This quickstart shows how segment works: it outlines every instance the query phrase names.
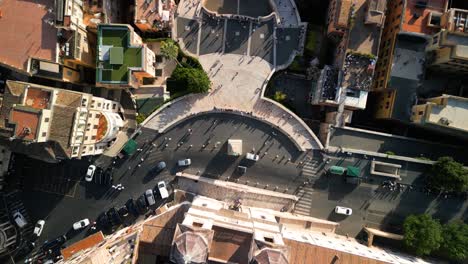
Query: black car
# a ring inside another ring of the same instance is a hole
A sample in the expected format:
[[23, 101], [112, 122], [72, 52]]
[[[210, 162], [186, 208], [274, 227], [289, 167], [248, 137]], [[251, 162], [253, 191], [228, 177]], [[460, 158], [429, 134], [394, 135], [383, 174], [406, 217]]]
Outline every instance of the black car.
[[125, 207], [127, 206], [124, 206], [118, 209], [118, 213], [121, 219], [122, 219], [128, 216], [129, 214], [129, 212], [127, 208]]
[[140, 214], [139, 213], [134, 200], [131, 198], [128, 200], [127, 201], [125, 205], [127, 208], [127, 209], [130, 213], [136, 217]]
[[143, 214], [147, 212], [148, 209], [146, 200], [144, 195], [141, 195], [136, 201], [136, 207], [138, 211], [139, 214]]
[[101, 184], [109, 186], [113, 184], [113, 172], [112, 168], [109, 168], [105, 170], [102, 177], [103, 179]]
[[121, 224], [122, 224], [122, 220], [116, 209], [113, 207], [107, 211], [107, 216], [112, 226], [117, 226]]
[[45, 241], [42, 247], [40, 248], [44, 251], [53, 250], [62, 247], [65, 243], [67, 239], [65, 235], [62, 235], [51, 241]]
[[96, 170], [94, 174], [94, 178], [96, 182], [96, 183], [100, 183], [99, 181], [101, 180], [103, 173], [104, 172], [102, 168], [98, 167], [96, 167]]

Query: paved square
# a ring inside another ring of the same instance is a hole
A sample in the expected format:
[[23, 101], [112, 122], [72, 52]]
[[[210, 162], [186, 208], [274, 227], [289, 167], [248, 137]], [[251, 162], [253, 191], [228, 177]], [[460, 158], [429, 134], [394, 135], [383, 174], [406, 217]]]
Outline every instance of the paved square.
[[183, 43], [185, 47], [190, 53], [195, 54], [197, 53], [198, 33], [199, 28], [199, 24], [196, 20], [179, 17], [177, 23], [177, 31], [179, 36], [178, 37], [183, 39]]
[[203, 15], [202, 29], [201, 33], [200, 46], [200, 55], [212, 53], [222, 52], [223, 47], [224, 27], [225, 19], [215, 18], [211, 18], [207, 15]]
[[273, 19], [269, 21], [265, 22], [258, 23], [260, 24], [254, 23], [252, 26], [251, 42], [250, 51], [250, 56], [257, 56], [267, 61], [271, 64], [274, 64], [274, 51], [273, 47], [274, 43], [273, 36], [274, 24]]
[[229, 53], [240, 54], [242, 55], [247, 53], [249, 33], [250, 22], [246, 21], [231, 20], [227, 21], [227, 28], [225, 46], [225, 53]]
[[277, 40], [277, 52], [276, 56], [277, 56], [276, 64], [281, 65], [287, 63], [291, 54], [292, 54], [293, 50], [297, 50], [300, 42], [300, 38], [301, 32], [299, 28], [277, 28], [276, 32]]

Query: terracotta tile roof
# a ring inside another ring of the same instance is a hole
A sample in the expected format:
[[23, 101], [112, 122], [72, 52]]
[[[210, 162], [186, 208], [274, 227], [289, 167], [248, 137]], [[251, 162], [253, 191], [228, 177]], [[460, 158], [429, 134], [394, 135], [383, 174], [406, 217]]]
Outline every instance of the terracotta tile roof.
[[88, 248], [90, 248], [98, 244], [103, 241], [104, 241], [104, 237], [101, 231], [98, 232], [83, 239], [71, 245], [66, 248], [61, 250], [61, 252], [64, 258], [64, 260], [67, 260], [75, 254], [79, 252]]
[[139, 237], [139, 255], [156, 255], [169, 256], [173, 238], [177, 224], [183, 221], [185, 212], [188, 210], [188, 206], [182, 204], [179, 208], [167, 211], [156, 218], [147, 222], [143, 225], [143, 229]]
[[72, 92], [65, 90], [60, 90], [57, 94], [57, 96], [55, 102], [56, 105], [66, 106], [75, 108], [81, 106], [82, 94]]
[[211, 245], [209, 257], [214, 259], [237, 263], [248, 263], [248, 258], [250, 249], [252, 242], [252, 234], [234, 230], [224, 228], [213, 225], [214, 235]]
[[29, 107], [22, 107], [18, 106], [14, 107], [10, 114], [11, 120], [10, 118], [9, 123], [15, 125], [15, 135], [18, 139], [31, 140], [36, 139], [40, 120], [40, 113], [32, 111], [30, 111]]
[[0, 63], [2, 63], [21, 70], [26, 71], [29, 57], [34, 57], [49, 60], [55, 60], [56, 52], [57, 29], [48, 23], [49, 19], [53, 21], [53, 14], [48, 12], [49, 9], [53, 10], [54, 4], [54, 0], [17, 1], [18, 0], [4, 0], [0, 2], [0, 8], [2, 11], [2, 16], [0, 19], [1, 38], [0, 45]]
[[4, 93], [2, 97], [0, 112], [0, 135], [6, 137], [12, 137], [13, 133], [12, 127], [8, 126], [7, 121], [9, 117], [12, 108], [14, 104], [17, 104], [21, 102], [21, 96], [24, 91], [24, 85], [15, 82], [7, 81]]
[[71, 107], [56, 105], [54, 104], [52, 112], [53, 113], [50, 128], [49, 140], [58, 143], [58, 147], [57, 144], [55, 149], [57, 156], [70, 157], [71, 153], [71, 149], [69, 146], [72, 131], [74, 120], [75, 113], [76, 109]]

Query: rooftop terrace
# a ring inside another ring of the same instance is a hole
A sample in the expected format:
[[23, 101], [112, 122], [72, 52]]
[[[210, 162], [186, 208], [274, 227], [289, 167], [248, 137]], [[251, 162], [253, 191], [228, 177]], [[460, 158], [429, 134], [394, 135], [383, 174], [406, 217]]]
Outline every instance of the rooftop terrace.
[[354, 7], [355, 12], [353, 21], [354, 25], [351, 30], [349, 37], [349, 41], [348, 48], [362, 53], [377, 55], [380, 41], [380, 34], [381, 28], [378, 23], [376, 24], [366, 24], [366, 18], [368, 13], [367, 0], [357, 0]]
[[24, 104], [35, 109], [48, 109], [50, 106], [49, 101], [50, 103], [51, 96], [51, 92], [35, 88], [29, 88], [26, 93], [25, 103]]
[[98, 82], [117, 83], [125, 83], [129, 82], [129, 74], [130, 68], [142, 68], [142, 47], [131, 47], [130, 40], [130, 31], [127, 27], [121, 26], [101, 26], [99, 29], [98, 41], [99, 45], [98, 72]]
[[364, 90], [369, 91], [372, 85], [372, 79], [376, 60], [372, 58], [365, 56], [353, 53], [347, 53], [345, 61], [343, 68], [343, 79], [342, 86], [359, 90]]
[[432, 35], [439, 31], [439, 28], [428, 26], [429, 17], [431, 12], [435, 12], [442, 13], [445, 11], [445, 7], [448, 0], [427, 0], [427, 4], [425, 5], [420, 4], [419, 2], [425, 2], [423, 1], [406, 0], [406, 8], [404, 12], [404, 16], [402, 28], [401, 27], [402, 31]]

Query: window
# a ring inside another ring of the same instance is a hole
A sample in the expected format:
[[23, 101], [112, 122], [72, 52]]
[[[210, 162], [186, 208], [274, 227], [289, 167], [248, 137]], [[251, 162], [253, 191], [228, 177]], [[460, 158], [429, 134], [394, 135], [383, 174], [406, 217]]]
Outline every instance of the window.
[[419, 115], [423, 115], [424, 112], [423, 111], [419, 111], [418, 114]]
[[268, 237], [264, 237], [264, 239], [266, 242], [273, 243], [274, 242], [273, 238]]
[[72, 76], [72, 71], [68, 70], [65, 72], [67, 72], [67, 76], [70, 76], [68, 77]]
[[101, 103], [97, 103], [99, 104], [96, 106], [101, 107]]
[[115, 102], [112, 106], [112, 109], [115, 110], [116, 109], [116, 105]]
[[50, 120], [47, 116], [44, 120], [45, 123], [49, 122], [49, 120]]
[[94, 127], [92, 128], [97, 129], [98, 127], [98, 125], [94, 125]]
[[83, 139], [88, 140], [88, 136], [84, 136], [86, 137]]
[[95, 140], [96, 138], [96, 136], [92, 136], [92, 138], [90, 139]]
[[42, 137], [46, 137], [46, 134], [48, 133], [44, 132], [42, 133]]
[[156, 55], [156, 62], [158, 63], [162, 63], [163, 61], [163, 56], [161, 55]]
[[155, 72], [155, 76], [158, 76], [159, 77], [163, 75], [163, 70], [161, 69], [156, 69]]

